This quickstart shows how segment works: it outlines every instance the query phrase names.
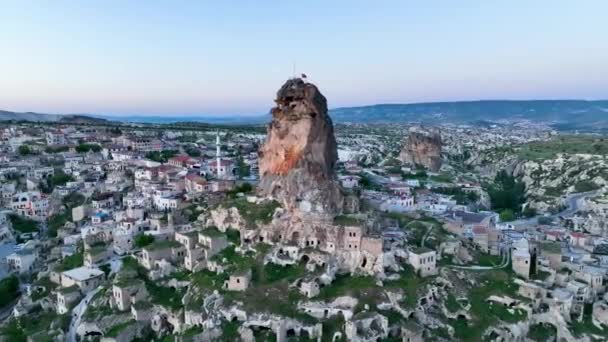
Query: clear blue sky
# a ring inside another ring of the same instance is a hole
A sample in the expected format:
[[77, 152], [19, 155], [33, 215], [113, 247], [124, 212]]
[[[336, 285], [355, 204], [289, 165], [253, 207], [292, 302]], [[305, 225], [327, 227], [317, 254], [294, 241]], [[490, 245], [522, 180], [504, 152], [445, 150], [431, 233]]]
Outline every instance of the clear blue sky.
[[352, 1], [17, 1], [2, 1], [0, 8], [0, 109], [61, 113], [79, 112], [129, 115], [258, 114], [268, 112], [277, 89], [291, 74], [294, 60], [298, 72], [306, 72], [328, 98], [330, 107], [370, 104], [473, 99], [608, 98], [608, 0], [497, 1]]

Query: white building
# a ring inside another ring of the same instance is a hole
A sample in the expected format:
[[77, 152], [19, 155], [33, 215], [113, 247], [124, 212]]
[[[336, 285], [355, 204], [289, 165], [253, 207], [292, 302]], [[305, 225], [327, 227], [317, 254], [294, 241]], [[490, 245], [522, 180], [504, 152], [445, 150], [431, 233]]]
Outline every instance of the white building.
[[36, 191], [32, 191], [30, 192], [24, 192], [15, 194], [12, 199], [11, 208], [20, 215], [33, 219], [38, 220], [45, 219], [48, 215], [48, 200], [45, 196], [44, 198], [41, 193]]
[[405, 212], [415, 210], [414, 198], [410, 196], [400, 196], [396, 197], [392, 197], [383, 202], [380, 206], [380, 210], [387, 212]]
[[351, 175], [347, 175], [345, 176], [341, 176], [340, 178], [340, 182], [343, 188], [350, 189], [355, 188], [359, 186], [360, 177], [358, 176]]
[[409, 251], [409, 262], [418, 274], [423, 277], [437, 274], [436, 261], [436, 251], [426, 248], [422, 247]]
[[45, 133], [47, 145], [65, 145], [66, 141], [65, 134], [59, 131], [48, 131]]
[[80, 288], [83, 292], [87, 292], [95, 288], [100, 285], [103, 281], [105, 276], [104, 272], [97, 268], [91, 268], [84, 266], [63, 272], [61, 275], [61, 286], [65, 288], [70, 287], [75, 285]]
[[36, 260], [36, 255], [34, 251], [27, 249], [23, 249], [11, 254], [6, 257], [7, 265], [8, 263], [9, 270], [14, 271], [20, 273], [26, 273], [32, 271], [34, 264]]

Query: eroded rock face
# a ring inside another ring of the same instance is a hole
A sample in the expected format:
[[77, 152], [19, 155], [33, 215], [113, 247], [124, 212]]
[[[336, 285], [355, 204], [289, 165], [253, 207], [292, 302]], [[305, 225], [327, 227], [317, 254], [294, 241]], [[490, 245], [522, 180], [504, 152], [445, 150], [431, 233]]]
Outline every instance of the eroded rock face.
[[421, 165], [431, 171], [436, 172], [440, 169], [442, 162], [441, 156], [442, 144], [441, 136], [439, 131], [435, 129], [425, 129], [417, 127], [410, 129], [408, 137], [402, 147], [399, 158], [402, 162], [414, 165]]
[[295, 78], [287, 81], [279, 90], [275, 101], [277, 105], [272, 110], [272, 120], [268, 127], [266, 142], [259, 151], [260, 182], [258, 189], [261, 195], [275, 197], [286, 209], [297, 209], [303, 212], [334, 214], [342, 210], [343, 196], [335, 179], [334, 168], [337, 161], [337, 145], [334, 135], [332, 122], [327, 113], [327, 101], [314, 84], [304, 82], [302, 79]]

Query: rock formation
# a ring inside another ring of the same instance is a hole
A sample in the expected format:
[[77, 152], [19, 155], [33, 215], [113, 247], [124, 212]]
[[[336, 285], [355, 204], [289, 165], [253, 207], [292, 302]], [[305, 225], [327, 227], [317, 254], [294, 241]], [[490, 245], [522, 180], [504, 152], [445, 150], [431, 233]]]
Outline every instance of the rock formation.
[[343, 200], [342, 193], [335, 179], [334, 167], [337, 161], [337, 146], [333, 130], [333, 124], [327, 112], [327, 102], [316, 86], [301, 79], [295, 78], [287, 81], [277, 92], [276, 105], [271, 111], [272, 120], [268, 127], [266, 142], [259, 151], [259, 160], [260, 182], [258, 188], [261, 195], [273, 197], [281, 203], [283, 207], [289, 210], [297, 209], [304, 212], [333, 215], [341, 211]]
[[438, 130], [431, 130], [417, 127], [410, 129], [408, 137], [402, 147], [399, 158], [402, 162], [414, 165], [421, 165], [431, 171], [436, 172], [440, 169], [442, 162], [441, 155], [442, 145], [441, 136]]

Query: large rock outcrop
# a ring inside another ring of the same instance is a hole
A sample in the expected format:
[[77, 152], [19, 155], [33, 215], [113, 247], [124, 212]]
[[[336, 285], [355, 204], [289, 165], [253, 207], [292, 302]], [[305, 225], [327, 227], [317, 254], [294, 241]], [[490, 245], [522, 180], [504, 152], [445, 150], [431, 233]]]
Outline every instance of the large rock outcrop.
[[266, 141], [259, 151], [259, 163], [260, 181], [258, 188], [261, 195], [274, 197], [285, 209], [321, 214], [334, 215], [342, 209], [343, 197], [335, 177], [334, 167], [337, 161], [337, 146], [333, 130], [333, 124], [327, 112], [327, 102], [316, 86], [301, 79], [295, 78], [287, 81], [279, 90], [275, 101], [277, 105], [271, 110], [272, 120], [268, 127]]
[[414, 165], [420, 165], [431, 171], [436, 172], [440, 169], [442, 162], [441, 156], [442, 144], [441, 136], [439, 131], [435, 129], [425, 129], [418, 127], [414, 127], [409, 130], [409, 134], [405, 142], [402, 147], [399, 158], [402, 162]]

